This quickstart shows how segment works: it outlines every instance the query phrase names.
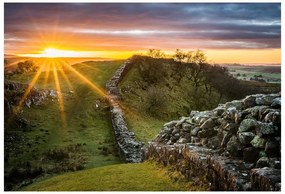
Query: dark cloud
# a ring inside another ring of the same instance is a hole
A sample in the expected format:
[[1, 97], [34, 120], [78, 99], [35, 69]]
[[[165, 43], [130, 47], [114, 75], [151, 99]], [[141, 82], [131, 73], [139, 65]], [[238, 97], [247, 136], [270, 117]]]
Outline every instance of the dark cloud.
[[[281, 40], [281, 7], [280, 3], [245, 3], [241, 4], [209, 3], [205, 4], [193, 3], [148, 3], [122, 3], [118, 4], [114, 3], [103, 4], [101, 3], [83, 4], [59, 3], [4, 3], [4, 22], [5, 44], [10, 47], [25, 43], [24, 40], [32, 42], [41, 41], [33, 39], [46, 37], [53, 38], [55, 42], [62, 37], [68, 32], [72, 40], [80, 39], [82, 44], [86, 44], [87, 49], [90, 41], [98, 42], [102, 45], [109, 45], [105, 49], [117, 47], [126, 47], [125, 42], [136, 45], [143, 44], [140, 48], [144, 48], [156, 44], [164, 48], [191, 45], [195, 47], [204, 48], [280, 48]], [[86, 30], [97, 30], [97, 33], [86, 33]], [[134, 33], [135, 30], [145, 31], [145, 33]], [[190, 44], [192, 42], [200, 42], [200, 44]], [[113, 31], [118, 31], [121, 33], [109, 33]], [[151, 33], [151, 31], [160, 32], [166, 33]], [[128, 46], [131, 50], [134, 46]], [[102, 33], [98, 33], [101, 29]]]

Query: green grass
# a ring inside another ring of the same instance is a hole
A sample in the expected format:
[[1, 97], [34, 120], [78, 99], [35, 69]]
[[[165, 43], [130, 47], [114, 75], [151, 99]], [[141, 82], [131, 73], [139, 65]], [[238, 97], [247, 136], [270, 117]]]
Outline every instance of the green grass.
[[[178, 119], [183, 116], [187, 116], [191, 110], [196, 110], [198, 109], [194, 104], [194, 102], [190, 95], [194, 88], [191, 81], [183, 78], [178, 85], [175, 79], [169, 76], [166, 80], [162, 80], [154, 85], [164, 95], [165, 106], [161, 109], [157, 110], [154, 114], [150, 114], [146, 109], [148, 105], [146, 100], [147, 96], [147, 89], [149, 87], [146, 82], [143, 81], [135, 63], [131, 70], [126, 75], [119, 85], [122, 91], [123, 99], [121, 102], [124, 110], [126, 120], [130, 130], [135, 132], [137, 139], [146, 143], [154, 139], [163, 126], [163, 124], [172, 120]], [[213, 89], [212, 95], [208, 96], [204, 94], [204, 88], [199, 88], [199, 93], [203, 94], [203, 97], [210, 99], [205, 102], [198, 102], [199, 106], [199, 110], [214, 107], [218, 104], [218, 94]], [[168, 70], [169, 75], [172, 70]], [[199, 100], [194, 99], [197, 103]]]
[[[43, 153], [50, 149], [55, 149], [64, 148], [70, 145], [81, 144], [81, 155], [87, 158], [85, 164], [85, 168], [91, 168], [113, 164], [121, 163], [116, 150], [109, 110], [105, 107], [109, 106], [98, 93], [71, 71], [65, 70], [66, 76], [69, 80], [69, 84], [58, 70], [58, 76], [63, 96], [64, 114], [67, 122], [65, 126], [59, 107], [59, 102], [50, 100], [46, 101], [45, 105], [40, 106], [24, 107], [23, 117], [31, 122], [31, 127], [26, 130], [14, 128], [6, 128], [4, 132], [11, 133], [15, 133], [25, 139], [20, 142], [15, 142], [15, 150], [12, 148], [5, 151], [5, 156], [9, 155], [5, 164], [5, 173], [9, 173], [10, 169], [14, 167], [24, 167], [26, 162], [30, 163], [32, 167], [43, 167], [44, 171], [54, 164], [42, 162]], [[105, 88], [106, 81], [109, 80], [114, 73], [124, 61], [106, 61], [104, 62], [87, 62], [74, 65], [74, 68], [94, 84], [101, 88]], [[36, 83], [36, 88], [46, 88], [56, 90], [55, 83], [52, 72], [50, 72], [49, 79], [45, 85], [45, 71], [39, 77]], [[9, 78], [10, 80], [25, 83], [29, 83], [36, 73], [27, 73], [29, 74], [15, 75]], [[70, 90], [74, 91], [74, 96], [69, 93]], [[108, 150], [102, 153], [103, 148]]]
[[137, 164], [122, 164], [96, 168], [74, 172], [68, 173], [61, 175], [32, 184], [28, 186], [23, 189], [25, 191], [168, 191], [207, 190], [208, 188], [197, 186], [191, 185], [191, 183], [182, 181], [177, 182], [173, 182], [167, 175], [167, 171], [158, 167], [154, 164], [149, 162]]

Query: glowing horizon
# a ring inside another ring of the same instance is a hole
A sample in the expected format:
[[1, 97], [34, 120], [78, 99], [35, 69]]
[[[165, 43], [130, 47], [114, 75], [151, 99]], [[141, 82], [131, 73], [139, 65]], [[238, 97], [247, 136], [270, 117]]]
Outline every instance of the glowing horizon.
[[[255, 49], [249, 50], [240, 49], [218, 50], [212, 50], [203, 50], [208, 58], [210, 63], [231, 63], [254, 64], [281, 64], [281, 49], [259, 50]], [[77, 51], [48, 48], [40, 53], [36, 54], [21, 54], [15, 55], [20, 57], [43, 58], [98, 58], [121, 59], [125, 59], [130, 57], [135, 54], [146, 54], [148, 50], [144, 51], [140, 50], [141, 51], [100, 51], [102, 52], [94, 51]], [[170, 51], [162, 51], [169, 55], [173, 55], [175, 51], [174, 50]], [[231, 59], [227, 56], [232, 55]], [[267, 57], [271, 56], [272, 58]], [[231, 54], [235, 53], [235, 55]]]
[[5, 54], [10, 54], [18, 56], [39, 58], [44, 57], [96, 57], [101, 58], [124, 59], [136, 54], [146, 53], [148, 49], [160, 49], [169, 54], [177, 49], [188, 50], [195, 50], [199, 49], [205, 52], [210, 60], [219, 63], [281, 63], [281, 16], [280, 3], [221, 3], [217, 4], [183, 3], [179, 4], [165, 3], [143, 3], [139, 4], [129, 3], [120, 4], [88, 3], [77, 4], [71, 3], [51, 3], [47, 4], [31, 3], [4, 3], [4, 46]]

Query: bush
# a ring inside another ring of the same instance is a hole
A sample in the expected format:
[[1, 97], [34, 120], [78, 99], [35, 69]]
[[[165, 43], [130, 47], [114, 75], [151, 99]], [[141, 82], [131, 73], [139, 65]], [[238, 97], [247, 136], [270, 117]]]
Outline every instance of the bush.
[[147, 90], [146, 101], [146, 105], [145, 107], [147, 112], [155, 116], [159, 116], [159, 113], [166, 107], [165, 98], [163, 91], [161, 89], [154, 86], [150, 86]]
[[50, 170], [47, 170], [55, 173], [67, 171], [73, 171], [83, 169], [87, 159], [87, 157], [82, 154], [82, 151], [81, 144], [78, 144], [74, 145], [70, 145], [66, 147], [62, 148], [55, 148], [47, 150], [43, 155], [43, 161], [50, 165], [50, 162], [53, 166]]
[[167, 64], [162, 61], [164, 60], [158, 59], [154, 59], [149, 57], [145, 57], [141, 60], [136, 62], [139, 74], [143, 80], [144, 81], [150, 84], [158, 83], [160, 81], [167, 78], [168, 75], [167, 70]]
[[12, 168], [7, 172], [5, 172], [5, 175], [4, 180], [5, 178], [4, 189], [6, 191], [13, 190], [16, 185], [19, 184], [24, 181], [29, 182], [34, 179], [42, 175], [43, 174], [43, 170], [42, 167], [31, 167], [30, 163], [28, 162], [21, 162], [16, 165], [16, 166]]
[[17, 72], [20, 73], [30, 72], [34, 72], [37, 71], [38, 67], [36, 67], [34, 63], [31, 61], [28, 60], [24, 62], [19, 62], [17, 65], [18, 69], [17, 67]]
[[164, 58], [166, 55], [164, 52], [159, 49], [149, 49], [147, 53], [147, 55], [153, 58]]

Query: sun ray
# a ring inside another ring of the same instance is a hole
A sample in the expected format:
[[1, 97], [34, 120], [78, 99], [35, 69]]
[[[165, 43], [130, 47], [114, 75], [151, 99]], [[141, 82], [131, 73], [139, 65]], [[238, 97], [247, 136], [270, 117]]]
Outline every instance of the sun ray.
[[74, 68], [68, 64], [64, 63], [65, 67], [66, 67], [75, 74], [83, 81], [89, 85], [91, 87], [100, 95], [104, 97], [107, 97], [107, 95], [106, 91], [93, 83], [83, 75], [80, 73]]
[[51, 66], [52, 64], [53, 75], [54, 77], [56, 90], [58, 91], [58, 98], [60, 114], [63, 126], [63, 127], [67, 128], [67, 124], [65, 115], [64, 110], [64, 105], [63, 101], [61, 88], [60, 83], [58, 77], [55, 61], [53, 60], [52, 59], [52, 63]]
[[24, 93], [19, 102], [19, 106], [22, 106], [25, 101], [27, 97], [30, 93], [38, 79], [42, 72], [42, 65], [37, 71], [31, 82], [29, 83], [27, 88]]
[[45, 73], [44, 86], [42, 87], [46, 88], [47, 87], [47, 83], [49, 78], [50, 72], [50, 68], [51, 64], [49, 62], [45, 62], [44, 66], [45, 64]]
[[101, 72], [103, 71], [98, 69], [99, 68], [92, 67], [92, 66], [87, 64], [83, 62], [82, 64], [81, 62], [82, 65], [96, 71], [96, 73]]
[[8, 69], [18, 65], [18, 63], [26, 61], [28, 59], [16, 59], [15, 61], [11, 62], [11, 63], [4, 66], [5, 69]]
[[60, 63], [61, 68], [59, 68], [59, 70], [61, 74], [65, 80], [68, 85], [69, 89], [74, 92], [75, 99], [79, 102], [80, 101], [79, 97], [75, 91], [75, 90], [70, 81], [63, 68], [64, 65], [62, 64], [66, 63], [63, 59], [59, 58], [58, 61], [59, 65]]

